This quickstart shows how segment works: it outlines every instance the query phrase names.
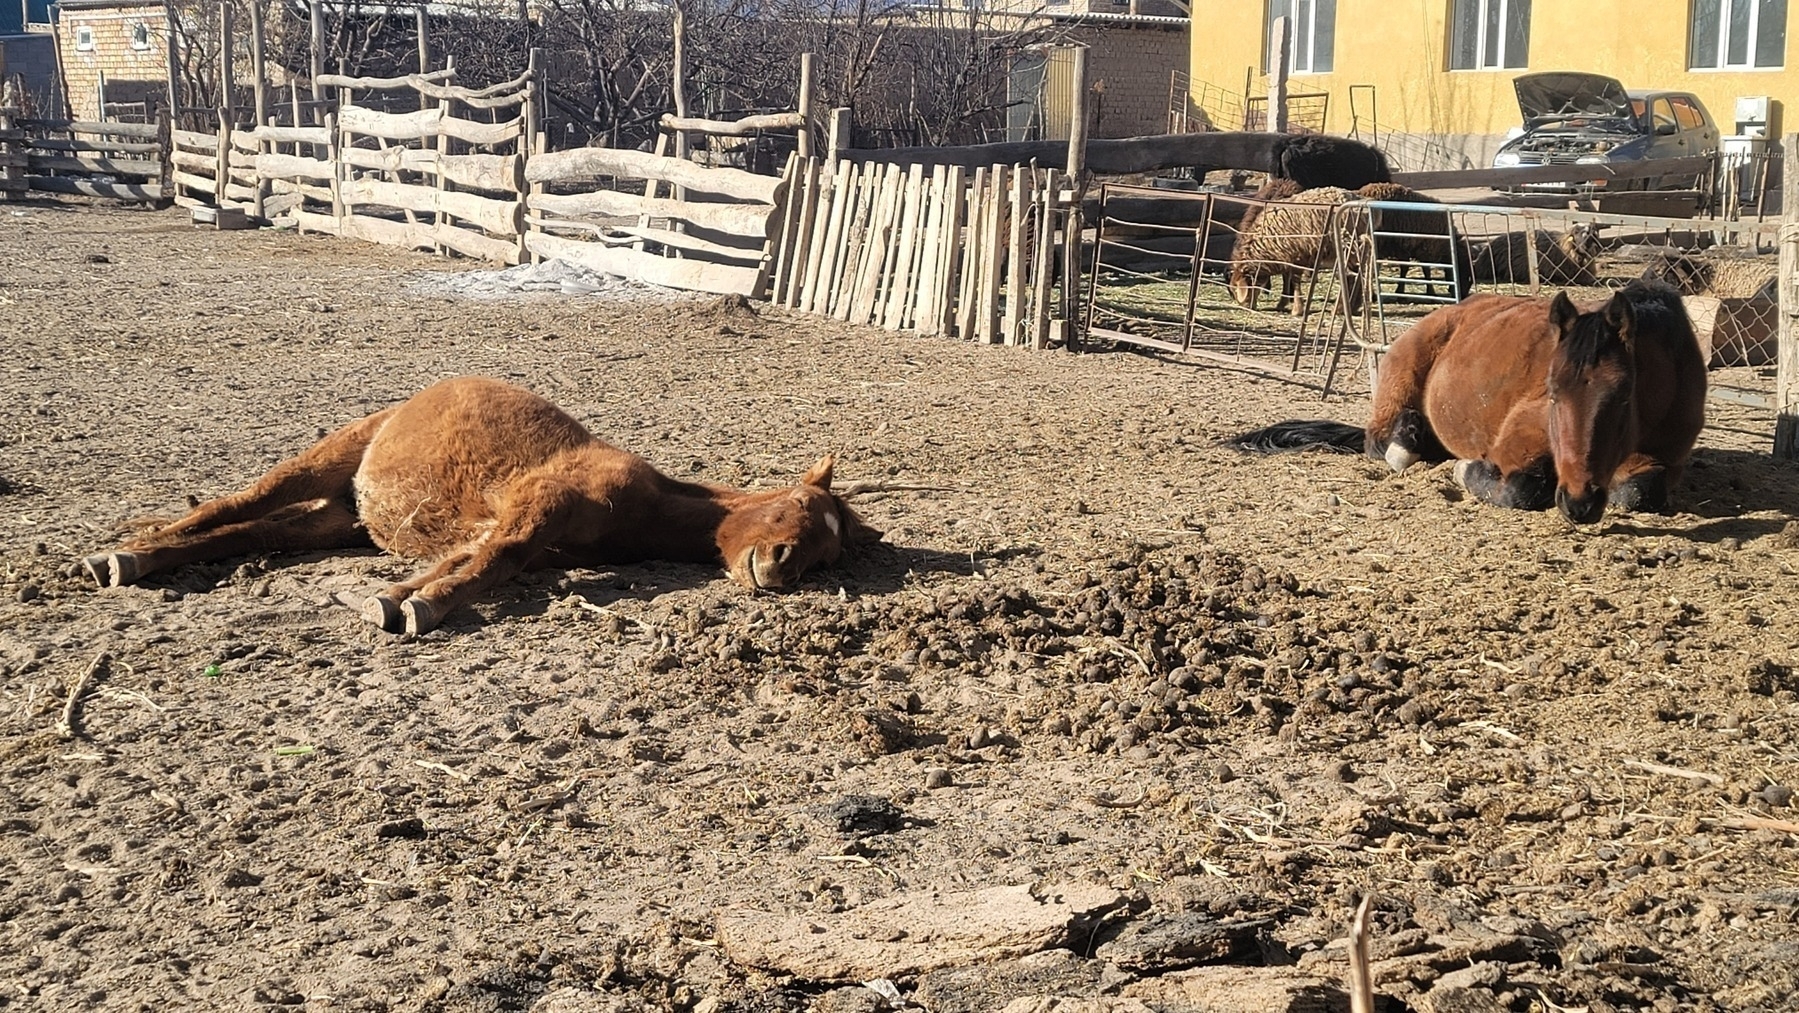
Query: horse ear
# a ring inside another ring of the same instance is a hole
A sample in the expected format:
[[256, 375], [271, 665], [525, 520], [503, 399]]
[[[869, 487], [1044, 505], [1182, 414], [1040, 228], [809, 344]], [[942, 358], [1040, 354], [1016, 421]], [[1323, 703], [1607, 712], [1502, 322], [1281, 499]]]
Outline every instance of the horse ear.
[[839, 515], [844, 524], [844, 530], [840, 538], [844, 545], [859, 545], [876, 543], [884, 538], [884, 532], [867, 524], [850, 508], [843, 498], [834, 496], [833, 499]]
[[1565, 336], [1568, 330], [1578, 316], [1578, 311], [1565, 291], [1558, 291], [1550, 305], [1548, 320], [1551, 325], [1556, 328], [1559, 334]]
[[830, 489], [834, 465], [834, 455], [825, 455], [801, 477], [801, 484], [815, 487], [826, 491]]
[[1615, 332], [1626, 347], [1632, 347], [1634, 336], [1634, 308], [1623, 292], [1614, 295], [1609, 301], [1604, 311], [1604, 318], [1608, 328]]

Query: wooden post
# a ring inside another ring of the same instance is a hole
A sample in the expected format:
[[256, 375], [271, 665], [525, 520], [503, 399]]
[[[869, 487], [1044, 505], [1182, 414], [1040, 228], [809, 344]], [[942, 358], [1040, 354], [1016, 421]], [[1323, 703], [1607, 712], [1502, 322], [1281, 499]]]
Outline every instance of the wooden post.
[[106, 77], [104, 69], [96, 71], [96, 110], [95, 121], [105, 122], [106, 117]]
[[1782, 152], [1790, 162], [1783, 170], [1781, 203], [1782, 225], [1780, 231], [1778, 288], [1776, 424], [1774, 442], [1774, 456], [1791, 459], [1799, 456], [1799, 391], [1799, 293], [1799, 206], [1799, 171], [1793, 171], [1792, 161], [1799, 158], [1799, 133], [1788, 132], [1782, 136]]
[[7, 139], [15, 125], [17, 95], [9, 82], [0, 82], [0, 201], [20, 199], [26, 195], [25, 168], [16, 162], [24, 157], [25, 146], [20, 143]]
[[831, 110], [829, 116], [826, 164], [833, 165], [838, 161], [841, 152], [850, 146], [851, 134], [851, 110], [846, 107], [836, 107]]
[[229, 118], [235, 114], [234, 94], [235, 90], [234, 65], [234, 7], [230, 0], [221, 0], [220, 88], [221, 92], [221, 105]]
[[[525, 133], [519, 140], [519, 164], [521, 174], [532, 156], [547, 152], [547, 137], [542, 128], [543, 120], [542, 96], [543, 50], [533, 46], [528, 53], [527, 68], [532, 77], [525, 86], [527, 96], [523, 111]], [[530, 197], [544, 192], [544, 185], [538, 182], [524, 187], [522, 178], [519, 197], [522, 213], [519, 240], [520, 263], [538, 263], [541, 259], [539, 255], [530, 252], [526, 240], [534, 221], [541, 218], [541, 213], [529, 210]], [[525, 13], [521, 3], [521, 19]]]
[[177, 21], [172, 0], [165, 0], [163, 9], [166, 22], [165, 54], [168, 78], [167, 97], [172, 127], [180, 127], [179, 112], [181, 108], [180, 97], [180, 64], [178, 50], [178, 36]]
[[428, 35], [428, 14], [426, 6], [421, 3], [415, 10], [418, 57], [418, 73], [423, 74], [430, 72], [430, 51]]
[[1285, 133], [1288, 127], [1287, 104], [1287, 89], [1291, 51], [1291, 19], [1285, 15], [1274, 19], [1271, 29], [1269, 60], [1269, 83], [1266, 120], [1266, 131]]
[[1073, 196], [1065, 217], [1061, 301], [1061, 318], [1071, 330], [1078, 313], [1083, 223], [1081, 207], [1086, 188], [1085, 163], [1088, 129], [1088, 97], [1090, 90], [1088, 48], [1083, 46], [1074, 50], [1072, 65], [1071, 117], [1067, 169]]
[[803, 160], [811, 157], [814, 151], [813, 132], [814, 127], [813, 118], [814, 53], [801, 53], [799, 89], [797, 100], [797, 110], [801, 115], [802, 123], [797, 140], [797, 149], [799, 157]]
[[316, 102], [322, 102], [324, 97], [319, 80], [324, 75], [323, 23], [322, 0], [311, 0], [309, 8], [310, 55], [309, 68], [312, 98]]
[[[677, 118], [688, 117], [688, 107], [685, 89], [685, 34], [686, 24], [684, 6], [685, 0], [673, 0], [673, 37], [672, 92]], [[673, 139], [674, 157], [684, 161], [688, 159], [689, 149], [686, 131], [676, 130]], [[684, 199], [684, 187], [673, 187], [672, 196], [677, 200]]]
[[[260, 0], [248, 0], [251, 23], [251, 56], [253, 73], [254, 129], [259, 130], [267, 123], [268, 111], [262, 4]], [[253, 192], [251, 214], [258, 219], [264, 218], [265, 197], [268, 184], [262, 177], [260, 171], [252, 169]], [[264, 142], [257, 140], [254, 153], [261, 154], [265, 149]]]
[[[452, 187], [443, 170], [445, 158], [451, 152], [451, 138], [448, 133], [440, 130], [436, 136], [432, 145], [438, 154], [433, 173], [436, 189], [440, 192], [450, 191]], [[453, 217], [440, 210], [434, 216], [434, 226], [455, 227], [455, 221]], [[443, 98], [436, 103], [445, 117], [453, 115], [453, 99]], [[445, 255], [448, 251], [443, 242], [434, 243], [435, 252], [439, 255]], [[454, 70], [454, 54], [448, 54], [445, 59], [445, 69]], [[421, 95], [421, 108], [425, 108], [430, 100]], [[421, 141], [421, 147], [430, 142]], [[421, 49], [421, 57], [427, 54]], [[424, 68], [419, 73], [427, 73]], [[421, 6], [420, 13], [422, 18], [423, 10]]]

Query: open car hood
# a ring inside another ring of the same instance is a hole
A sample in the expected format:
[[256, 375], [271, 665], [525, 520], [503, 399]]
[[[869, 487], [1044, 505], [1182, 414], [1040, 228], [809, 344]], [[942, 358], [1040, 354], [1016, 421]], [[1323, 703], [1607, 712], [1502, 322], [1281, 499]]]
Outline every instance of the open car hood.
[[1608, 76], [1579, 72], [1546, 72], [1520, 76], [1513, 81], [1520, 109], [1526, 125], [1574, 117], [1609, 117], [1629, 120], [1634, 118], [1631, 102], [1619, 81]]

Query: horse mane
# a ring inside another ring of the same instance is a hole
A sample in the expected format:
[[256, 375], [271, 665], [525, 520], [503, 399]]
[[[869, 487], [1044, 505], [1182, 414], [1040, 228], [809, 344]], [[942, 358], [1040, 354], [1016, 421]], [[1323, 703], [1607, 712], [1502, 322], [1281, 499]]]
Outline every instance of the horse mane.
[[[1666, 282], [1650, 279], [1634, 279], [1611, 298], [1624, 298], [1631, 309], [1633, 320], [1633, 341], [1693, 340], [1691, 323], [1678, 291]], [[1604, 318], [1604, 308], [1578, 314], [1570, 332], [1563, 342], [1563, 354], [1571, 366], [1583, 371], [1597, 366], [1614, 333]]]

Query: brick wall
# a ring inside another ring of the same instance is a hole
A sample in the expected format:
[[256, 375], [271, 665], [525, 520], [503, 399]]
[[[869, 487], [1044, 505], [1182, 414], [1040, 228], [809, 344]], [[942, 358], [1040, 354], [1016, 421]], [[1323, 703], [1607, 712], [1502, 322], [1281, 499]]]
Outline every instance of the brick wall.
[[1094, 97], [1095, 119], [1091, 134], [1096, 138], [1115, 138], [1167, 132], [1172, 71], [1186, 71], [1189, 55], [1187, 26], [1083, 25], [1072, 34], [1090, 46], [1088, 61], [1090, 78], [1102, 92]]
[[[107, 104], [145, 102], [150, 113], [166, 104], [168, 24], [161, 7], [138, 7], [65, 9], [57, 29], [72, 118], [79, 120], [102, 120], [98, 104], [98, 85], [104, 75]], [[136, 42], [140, 25], [146, 38]], [[91, 38], [91, 47], [81, 46], [82, 39]]]

